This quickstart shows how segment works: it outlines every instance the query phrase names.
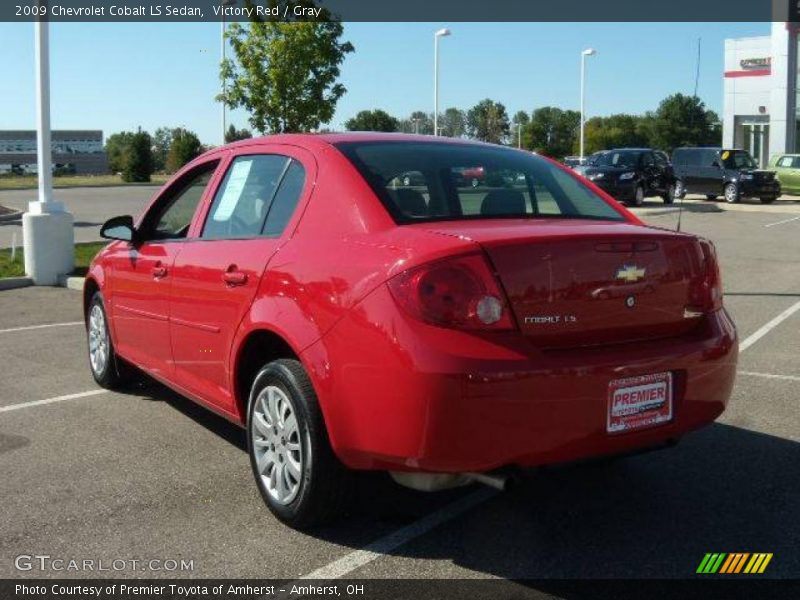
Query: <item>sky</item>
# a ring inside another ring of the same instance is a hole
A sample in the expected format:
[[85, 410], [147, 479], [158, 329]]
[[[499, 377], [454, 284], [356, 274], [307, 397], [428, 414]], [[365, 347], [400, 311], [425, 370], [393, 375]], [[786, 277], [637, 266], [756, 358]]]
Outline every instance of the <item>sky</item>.
[[[356, 47], [342, 65], [341, 81], [348, 91], [338, 104], [331, 128], [342, 129], [344, 122], [360, 110], [380, 108], [401, 119], [415, 110], [433, 111], [433, 31], [448, 26], [454, 34], [440, 41], [440, 111], [451, 106], [467, 109], [486, 97], [503, 103], [510, 115], [548, 105], [579, 109], [580, 52], [590, 46], [598, 52], [587, 61], [586, 116], [653, 111], [661, 99], [674, 92], [693, 93], [698, 37], [702, 40], [698, 94], [714, 111], [722, 112], [723, 41], [727, 38], [769, 34], [769, 23], [345, 23], [344, 38]], [[204, 143], [217, 144], [221, 141], [220, 105], [213, 100], [219, 89], [220, 23], [55, 23], [51, 25], [51, 117], [53, 129], [102, 129], [106, 136], [117, 131], [182, 126], [197, 132]], [[0, 23], [0, 54], [6, 57], [0, 82], [0, 129], [35, 129], [34, 28], [33, 23]], [[249, 128], [245, 111], [229, 112], [228, 123]]]

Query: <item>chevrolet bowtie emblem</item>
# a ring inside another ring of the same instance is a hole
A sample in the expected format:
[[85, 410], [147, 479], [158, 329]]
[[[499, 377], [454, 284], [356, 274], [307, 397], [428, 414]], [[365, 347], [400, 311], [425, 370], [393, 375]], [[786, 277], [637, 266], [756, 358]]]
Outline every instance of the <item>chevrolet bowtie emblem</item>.
[[629, 283], [632, 283], [644, 278], [646, 270], [633, 265], [625, 265], [617, 270], [616, 275], [616, 279], [622, 280]]

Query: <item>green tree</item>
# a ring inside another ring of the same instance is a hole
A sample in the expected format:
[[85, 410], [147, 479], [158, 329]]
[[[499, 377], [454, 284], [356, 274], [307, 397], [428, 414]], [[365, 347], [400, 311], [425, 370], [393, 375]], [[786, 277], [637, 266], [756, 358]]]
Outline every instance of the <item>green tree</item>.
[[398, 130], [405, 133], [417, 133], [423, 135], [433, 135], [433, 114], [422, 111], [415, 111], [406, 119], [402, 119], [398, 125]]
[[440, 134], [450, 137], [460, 138], [464, 136], [466, 132], [466, 114], [461, 110], [454, 107], [446, 109], [439, 119], [442, 129]]
[[225, 133], [225, 143], [230, 143], [246, 139], [252, 138], [252, 134], [251, 131], [245, 128], [238, 130], [232, 123], [228, 128]]
[[561, 158], [570, 154], [579, 135], [580, 119], [580, 113], [572, 110], [563, 110], [556, 107], [549, 106], [539, 108], [533, 111], [530, 121], [523, 129], [523, 146], [527, 148], [548, 156], [556, 158]]
[[467, 124], [467, 132], [469, 136], [487, 142], [499, 144], [504, 142], [509, 134], [509, 119], [504, 105], [486, 98], [468, 111], [466, 120]]
[[398, 120], [381, 109], [373, 110], [362, 110], [353, 117], [345, 122], [345, 128], [349, 131], [370, 131], [393, 132], [398, 130], [399, 124]]
[[585, 153], [590, 154], [599, 150], [626, 147], [638, 147], [649, 146], [650, 140], [645, 129], [641, 126], [643, 117], [629, 114], [618, 114], [605, 117], [593, 117], [586, 122], [585, 133]]
[[167, 158], [173, 138], [173, 133], [174, 129], [166, 127], [161, 127], [156, 129], [153, 135], [153, 168], [154, 172], [164, 171], [166, 167]]
[[[225, 35], [230, 41], [235, 59], [226, 59], [221, 65], [221, 78], [227, 82], [227, 91], [217, 97], [231, 108], [243, 107], [250, 112], [250, 125], [259, 132], [299, 132], [317, 129], [321, 123], [329, 122], [333, 116], [337, 102], [347, 89], [338, 81], [340, 66], [346, 55], [354, 50], [352, 44], [341, 41], [344, 26], [336, 20], [306, 22], [286, 22], [275, 16], [274, 20], [255, 19], [247, 24], [232, 23]], [[290, 9], [297, 5], [306, 6], [313, 4], [305, 0], [285, 0], [276, 3], [283, 15], [283, 7], [288, 4]], [[331, 16], [323, 9], [320, 19], [327, 19]]]
[[188, 130], [181, 128], [172, 129], [172, 139], [166, 161], [166, 169], [168, 173], [173, 173], [198, 156], [204, 151], [202, 145], [196, 134]]
[[135, 134], [132, 132], [120, 132], [112, 135], [107, 138], [105, 146], [105, 152], [107, 157], [109, 168], [113, 173], [123, 172], [125, 166], [125, 157], [127, 148], [130, 144], [132, 139]]
[[153, 169], [152, 139], [148, 133], [141, 131], [131, 135], [129, 143], [124, 148], [122, 163], [122, 179], [126, 182], [149, 182]]
[[677, 147], [687, 145], [719, 145], [721, 141], [721, 132], [718, 126], [719, 118], [713, 111], [707, 110], [704, 103], [697, 97], [678, 93], [667, 97], [660, 104], [653, 116], [652, 130], [653, 134], [652, 145], [664, 150], [670, 151]]

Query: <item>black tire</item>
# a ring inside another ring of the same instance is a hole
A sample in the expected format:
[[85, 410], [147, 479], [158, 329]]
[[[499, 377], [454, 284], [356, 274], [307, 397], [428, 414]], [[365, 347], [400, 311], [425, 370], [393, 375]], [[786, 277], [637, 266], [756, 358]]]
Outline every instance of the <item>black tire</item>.
[[631, 201], [631, 206], [641, 207], [644, 202], [645, 192], [644, 187], [639, 183], [634, 190], [634, 195]]
[[712, 194], [706, 194], [706, 199], [709, 201], [716, 201], [718, 197], [718, 195]]
[[675, 185], [675, 189], [674, 198], [680, 199], [684, 199], [687, 193], [686, 188], [682, 180], [676, 178]]
[[[250, 392], [247, 425], [248, 454], [256, 484], [267, 507], [280, 520], [291, 527], [301, 530], [315, 527], [331, 521], [342, 514], [352, 497], [354, 474], [341, 464], [331, 448], [324, 420], [319, 407], [317, 397], [307, 373], [297, 360], [282, 359], [266, 364], [256, 376]], [[290, 404], [297, 422], [300, 444], [303, 450], [297, 491], [289, 503], [281, 503], [270, 494], [257, 465], [257, 438], [264, 439], [254, 421], [259, 396], [269, 385], [281, 390]]]
[[772, 204], [776, 199], [777, 198], [773, 196], [771, 197], [761, 197], [759, 201], [763, 204]]
[[[99, 385], [107, 389], [120, 389], [129, 377], [129, 367], [118, 358], [114, 350], [113, 344], [108, 329], [108, 321], [102, 295], [99, 291], [93, 295], [88, 307], [86, 317], [88, 354], [92, 376]], [[92, 325], [92, 316], [97, 309], [102, 315], [103, 329], [101, 336], [106, 349], [106, 358], [102, 367], [93, 360], [91, 350], [93, 340]]]
[[726, 203], [738, 203], [740, 199], [740, 193], [737, 184], [732, 182], [728, 182], [724, 187], [724, 195]]
[[670, 184], [662, 197], [665, 205], [673, 204], [676, 196], [676, 184]]

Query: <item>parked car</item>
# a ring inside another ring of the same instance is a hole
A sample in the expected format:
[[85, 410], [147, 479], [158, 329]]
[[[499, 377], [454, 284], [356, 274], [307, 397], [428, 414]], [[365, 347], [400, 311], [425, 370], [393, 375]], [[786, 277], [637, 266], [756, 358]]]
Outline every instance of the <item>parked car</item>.
[[600, 150], [602, 151], [597, 151], [586, 157], [583, 163], [572, 167], [573, 171], [581, 175], [585, 175], [586, 170], [597, 162], [601, 156], [609, 151], [606, 150]]
[[796, 195], [800, 195], [800, 154], [780, 154], [772, 157], [769, 167], [776, 172], [776, 176], [780, 184], [782, 192]]
[[737, 149], [686, 147], [673, 150], [672, 160], [677, 180], [677, 195], [681, 196], [687, 193], [703, 194], [710, 200], [716, 200], [721, 194], [728, 203], [737, 203], [743, 198], [759, 198], [762, 203], [771, 204], [781, 193], [781, 186], [773, 170], [759, 170], [756, 162], [747, 151]]
[[459, 168], [454, 170], [456, 185], [470, 185], [473, 187], [478, 187], [484, 180], [486, 175], [484, 167], [480, 166], [474, 166]]
[[[524, 151], [473, 142], [417, 136], [354, 134], [282, 135], [242, 141], [212, 150], [189, 163], [163, 187], [140, 217], [121, 216], [104, 223], [100, 235], [113, 241], [91, 262], [83, 293], [91, 373], [100, 385], [114, 389], [138, 369], [244, 428], [255, 482], [270, 511], [294, 527], [309, 527], [336, 515], [349, 502], [355, 470], [388, 470], [399, 483], [428, 491], [479, 480], [503, 486], [500, 467], [541, 465], [665, 446], [718, 417], [726, 407], [735, 376], [738, 334], [724, 307], [715, 247], [707, 239], [648, 226], [562, 165]], [[455, 173], [481, 164], [489, 183], [498, 172], [502, 186], [479, 190], [451, 185]], [[425, 190], [389, 185], [408, 171], [425, 174]], [[513, 172], [514, 188], [504, 184]]]
[[661, 196], [665, 204], [671, 204], [675, 196], [675, 179], [672, 166], [664, 153], [645, 148], [622, 148], [607, 151], [599, 155], [592, 165], [583, 169], [583, 175], [616, 199], [634, 206], [641, 206], [646, 197]]
[[563, 164], [571, 168], [574, 168], [586, 164], [587, 159], [579, 156], [568, 156], [563, 158]]

